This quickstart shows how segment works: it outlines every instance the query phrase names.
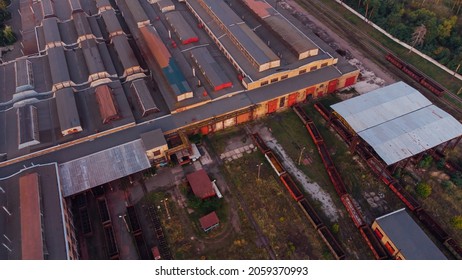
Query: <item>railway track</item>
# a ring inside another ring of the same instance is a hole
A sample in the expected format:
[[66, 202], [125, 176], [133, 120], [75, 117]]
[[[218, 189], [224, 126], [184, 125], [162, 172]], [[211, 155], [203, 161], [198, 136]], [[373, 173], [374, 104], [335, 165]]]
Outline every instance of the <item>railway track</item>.
[[324, 22], [327, 26], [353, 45], [358, 47], [365, 56], [388, 72], [411, 85], [417, 88], [433, 101], [454, 115], [459, 119], [462, 119], [462, 98], [443, 87], [445, 91], [444, 96], [437, 97], [422, 85], [416, 82], [408, 76], [404, 75], [400, 70], [393, 67], [388, 67], [389, 63], [385, 58], [386, 55], [393, 52], [384, 46], [378, 41], [371, 37], [365, 32], [359, 29], [348, 21], [343, 16], [338, 14], [338, 11], [334, 10], [322, 1], [316, 0], [296, 0], [297, 3], [308, 11], [318, 11], [311, 15]]
[[[354, 151], [361, 157], [370, 168], [373, 173], [384, 183], [390, 188], [393, 192], [406, 206], [429, 231], [432, 235], [448, 249], [456, 259], [462, 259], [462, 249], [455, 240], [451, 238], [447, 232], [432, 218], [414, 197], [408, 193], [400, 183], [394, 179], [391, 173], [381, 161], [375, 157], [373, 153], [366, 146], [361, 143], [356, 146]], [[319, 103], [315, 103], [315, 108], [328, 123], [341, 137], [346, 143], [349, 146], [352, 142], [353, 137], [349, 131], [342, 122], [337, 119], [331, 114], [329, 110]]]

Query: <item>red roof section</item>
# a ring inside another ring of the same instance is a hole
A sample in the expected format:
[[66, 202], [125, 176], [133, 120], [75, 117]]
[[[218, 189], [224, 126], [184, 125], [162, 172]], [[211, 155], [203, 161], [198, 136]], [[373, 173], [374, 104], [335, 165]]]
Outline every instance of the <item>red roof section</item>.
[[24, 260], [43, 260], [43, 248], [41, 224], [39, 185], [39, 178], [37, 173], [33, 173], [20, 177], [19, 182], [20, 208], [22, 258]]
[[212, 212], [206, 215], [199, 219], [201, 226], [204, 231], [210, 228], [219, 223], [219, 220], [217, 215], [215, 211]]
[[96, 86], [96, 93], [95, 91], [96, 98], [99, 108], [100, 113], [103, 120], [104, 125], [105, 124], [113, 120], [120, 118], [118, 114], [117, 109], [115, 102], [113, 98], [112, 91], [107, 85]]
[[190, 174], [186, 176], [194, 194], [198, 197], [202, 199], [203, 199], [214, 196], [216, 195], [211, 182], [210, 179], [204, 169], [202, 169]]

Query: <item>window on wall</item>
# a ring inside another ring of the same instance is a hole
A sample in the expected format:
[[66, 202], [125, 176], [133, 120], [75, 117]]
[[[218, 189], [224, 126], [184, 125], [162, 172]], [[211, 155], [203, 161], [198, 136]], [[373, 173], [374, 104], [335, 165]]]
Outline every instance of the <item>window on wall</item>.
[[281, 80], [287, 79], [288, 77], [288, 75], [283, 75], [282, 77], [281, 75]]
[[270, 80], [272, 84], [273, 83], [278, 81], [278, 78], [274, 78]]
[[268, 81], [263, 81], [263, 83], [262, 81], [260, 85], [263, 86], [267, 85], [268, 83]]
[[159, 156], [161, 154], [160, 150], [155, 150], [153, 153], [154, 156]]
[[281, 97], [283, 98], [280, 98], [279, 107], [281, 107], [279, 108], [284, 107], [285, 103], [285, 97]]
[[300, 70], [299, 73], [299, 74], [303, 74], [306, 73], [306, 69], [302, 69], [304, 70]]
[[314, 71], [317, 70], [317, 66], [314, 66], [310, 68], [310, 71]]
[[321, 63], [321, 67], [325, 67], [329, 64], [327, 62], [322, 64]]

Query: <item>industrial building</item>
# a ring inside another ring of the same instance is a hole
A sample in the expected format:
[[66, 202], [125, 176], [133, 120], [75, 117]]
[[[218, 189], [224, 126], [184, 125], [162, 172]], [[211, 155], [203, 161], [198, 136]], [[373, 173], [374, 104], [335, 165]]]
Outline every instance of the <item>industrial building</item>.
[[421, 154], [439, 146], [446, 146], [452, 141], [458, 142], [462, 134], [462, 126], [459, 121], [441, 109], [437, 107], [415, 89], [403, 82], [399, 82], [351, 99], [332, 105], [334, 112], [351, 131], [355, 135], [370, 146], [381, 159], [388, 165], [393, 165]]
[[404, 208], [377, 218], [372, 225], [372, 229], [381, 242], [385, 247], [389, 253], [394, 259], [405, 260], [445, 260], [447, 259], [441, 251], [431, 240], [426, 234], [412, 218]]
[[61, 195], [61, 189], [60, 180], [57, 173], [57, 167], [53, 164], [43, 166], [38, 166], [26, 169], [13, 176], [0, 180], [0, 202], [1, 206], [0, 213], [0, 260], [42, 260], [79, 259], [72, 216], [68, 209], [67, 204]]

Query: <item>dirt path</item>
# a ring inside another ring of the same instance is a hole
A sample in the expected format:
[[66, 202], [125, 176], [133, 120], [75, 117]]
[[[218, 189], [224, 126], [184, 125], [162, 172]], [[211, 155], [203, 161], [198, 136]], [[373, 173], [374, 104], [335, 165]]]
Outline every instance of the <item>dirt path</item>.
[[293, 174], [301, 184], [304, 190], [310, 194], [312, 198], [321, 202], [321, 206], [322, 210], [330, 220], [334, 222], [338, 220], [339, 216], [338, 211], [335, 205], [332, 200], [331, 196], [321, 188], [318, 184], [313, 182], [300, 170], [298, 168], [291, 158], [287, 155], [283, 148], [272, 135], [270, 131], [265, 127], [259, 126], [254, 128], [260, 135], [270, 148], [278, 152], [282, 156], [284, 160], [282, 163], [292, 176]]

